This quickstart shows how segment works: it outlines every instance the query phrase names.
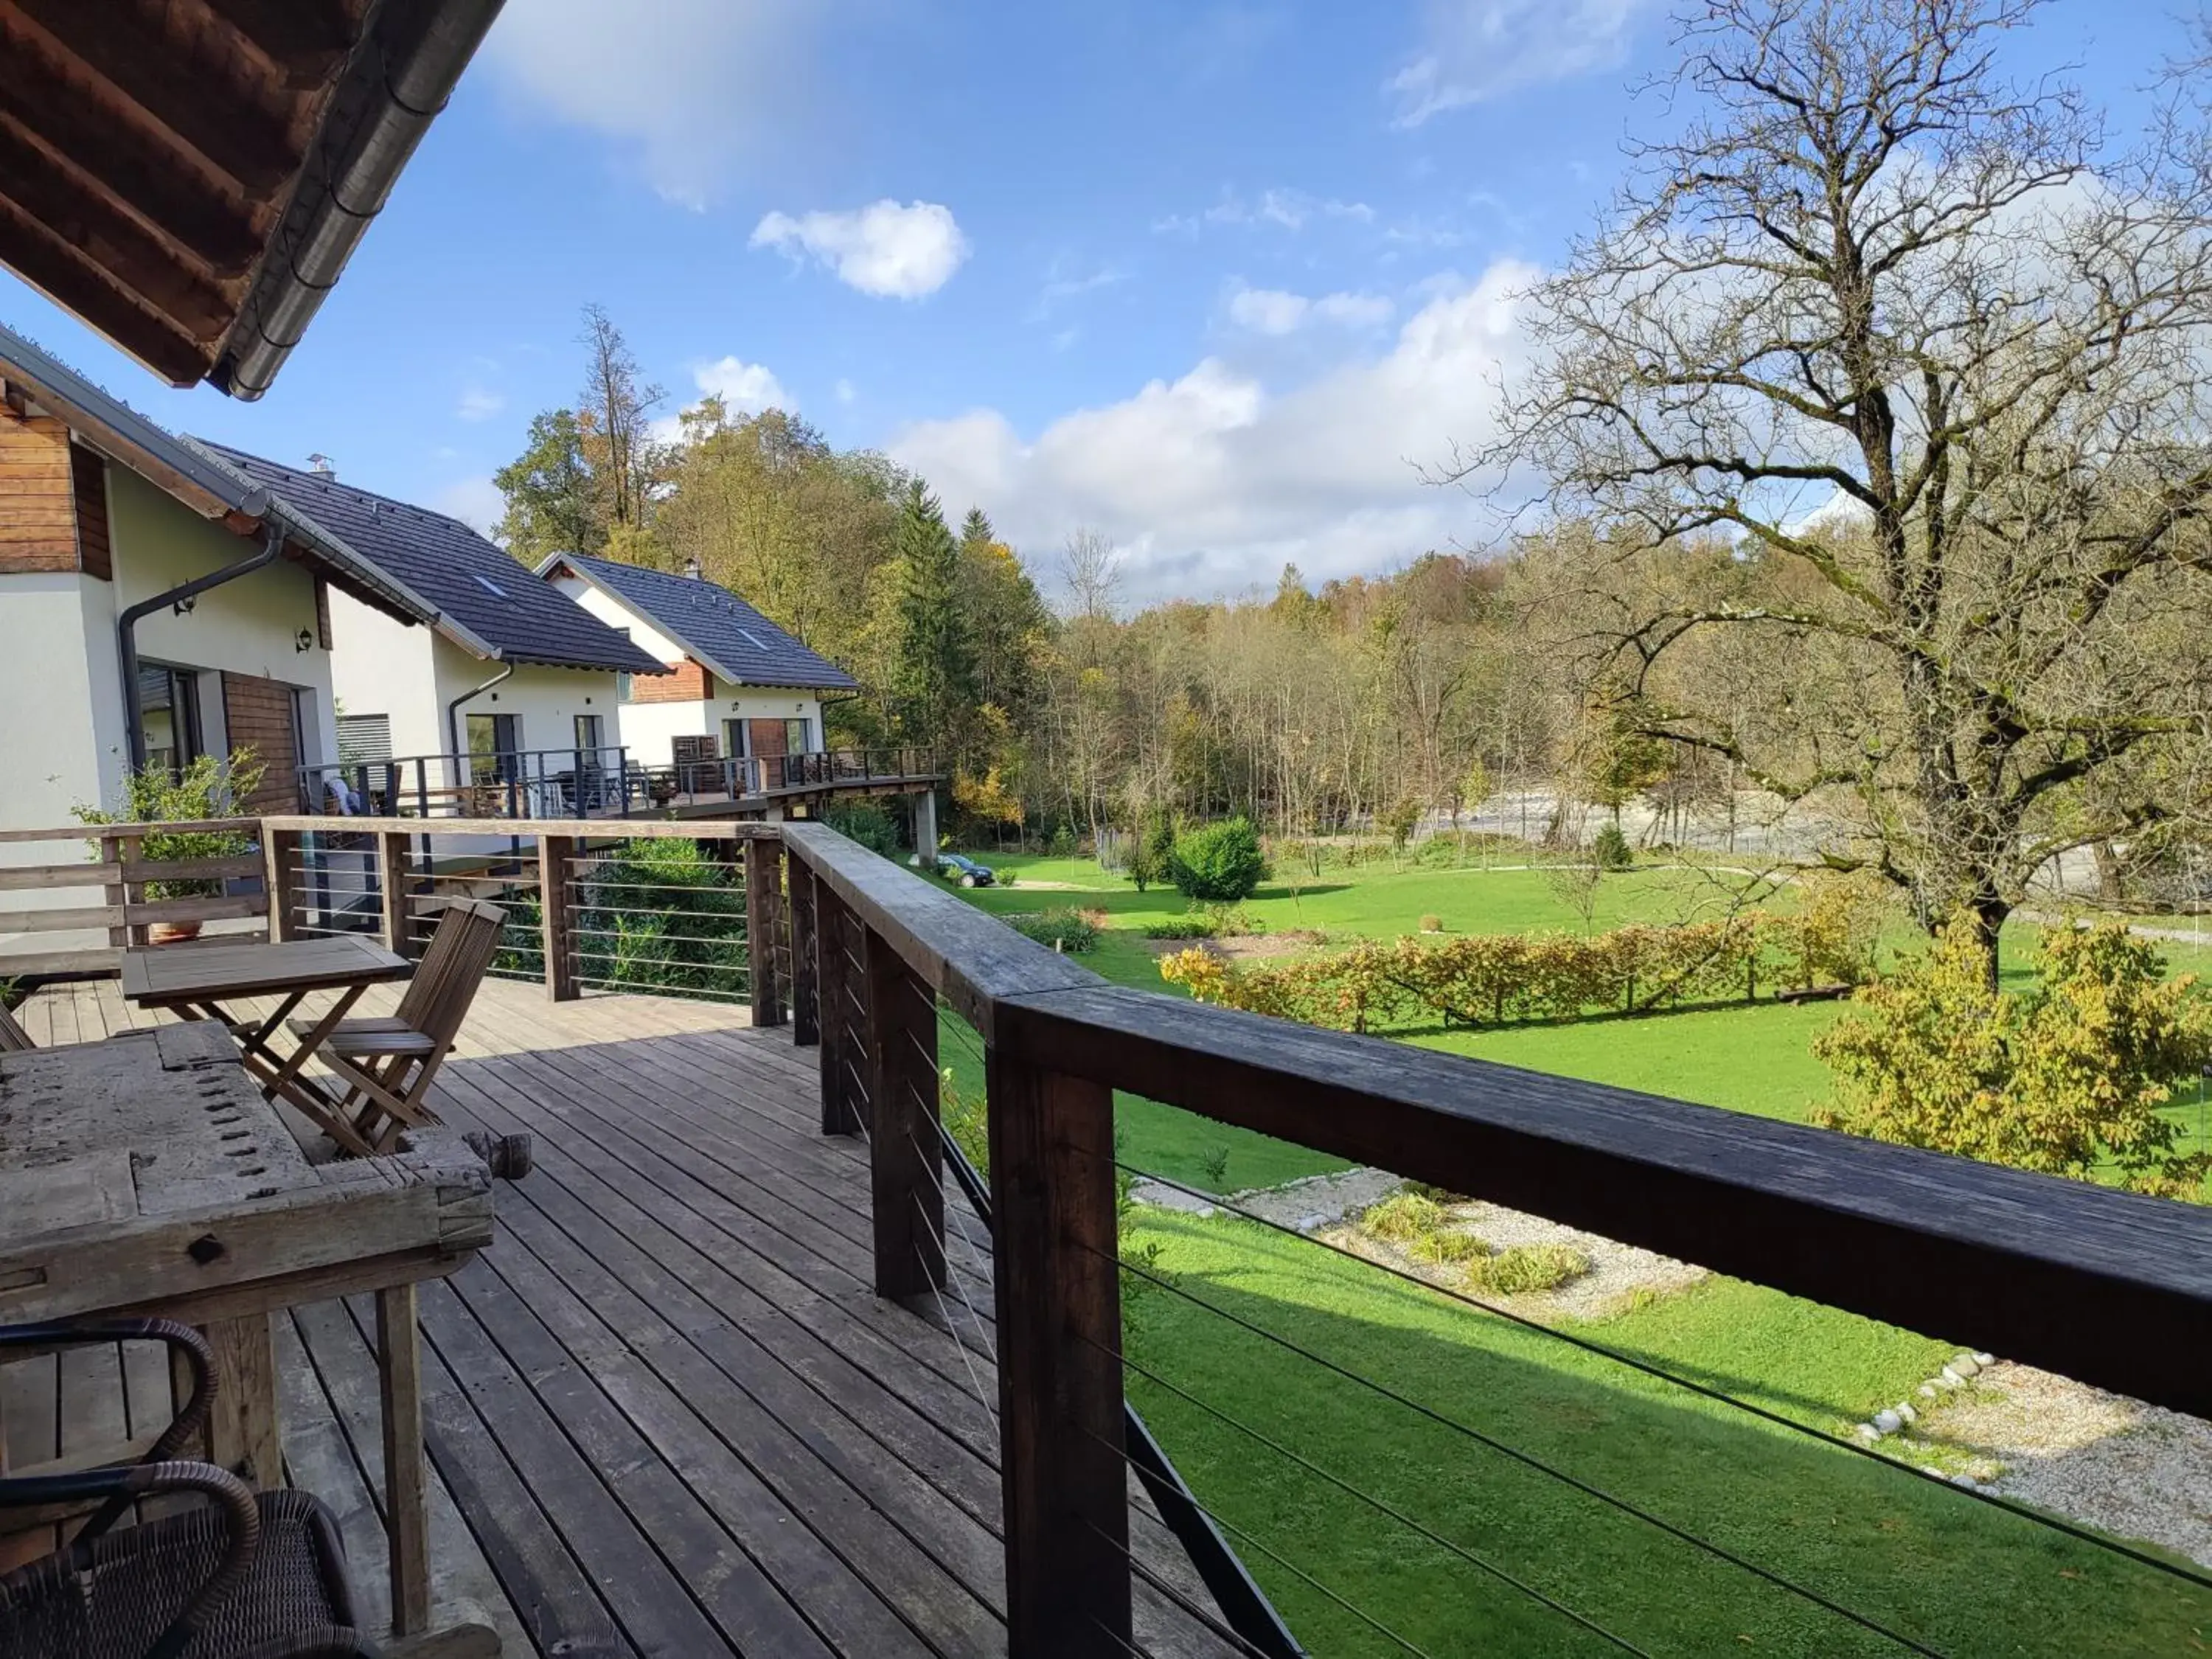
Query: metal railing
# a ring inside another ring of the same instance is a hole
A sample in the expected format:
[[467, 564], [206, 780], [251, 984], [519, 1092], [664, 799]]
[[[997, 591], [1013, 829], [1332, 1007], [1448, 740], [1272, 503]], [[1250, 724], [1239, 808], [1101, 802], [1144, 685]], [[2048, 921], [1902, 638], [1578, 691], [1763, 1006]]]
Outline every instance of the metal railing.
[[344, 787], [351, 814], [368, 817], [549, 819], [625, 817], [665, 810], [770, 799], [783, 795], [869, 789], [933, 780], [934, 755], [927, 749], [838, 750], [763, 757], [730, 757], [647, 765], [633, 758], [625, 746], [461, 755], [446, 753], [301, 766], [295, 769], [301, 811], [339, 816], [337, 788]]

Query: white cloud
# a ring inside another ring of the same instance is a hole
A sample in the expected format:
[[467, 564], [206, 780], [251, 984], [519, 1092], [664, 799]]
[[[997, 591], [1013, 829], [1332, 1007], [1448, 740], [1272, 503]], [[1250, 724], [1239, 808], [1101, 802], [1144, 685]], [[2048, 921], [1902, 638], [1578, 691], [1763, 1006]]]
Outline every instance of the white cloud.
[[1407, 319], [1387, 351], [1346, 361], [1308, 382], [1279, 392], [1211, 356], [1174, 380], [1156, 380], [1119, 403], [1066, 413], [1028, 439], [992, 409], [907, 427], [889, 445], [894, 458], [924, 474], [948, 502], [981, 505], [1018, 544], [1048, 549], [1079, 524], [1100, 526], [1127, 550], [1133, 597], [1231, 591], [1268, 580], [1287, 561], [1317, 580], [1384, 567], [1480, 532], [1477, 510], [1464, 495], [1423, 484], [1416, 469], [1445, 460], [1454, 442], [1480, 444], [1492, 433], [1496, 381], [1516, 370], [1527, 354], [1512, 298], [1536, 273], [1518, 263], [1499, 262], [1473, 283], [1460, 282]]
[[1384, 84], [1399, 125], [1413, 126], [1438, 113], [1486, 100], [1520, 88], [1559, 80], [1619, 64], [1626, 55], [1628, 30], [1638, 16], [1650, 10], [1655, 0], [1429, 0], [1422, 49]]
[[720, 396], [731, 410], [754, 413], [770, 407], [790, 409], [797, 407], [775, 374], [763, 364], [746, 363], [732, 354], [713, 362], [695, 367], [692, 376], [700, 394]]
[[489, 474], [464, 478], [446, 485], [436, 492], [431, 503], [435, 509], [459, 519], [488, 538], [505, 512], [505, 498]]
[[1284, 336], [1314, 324], [1327, 324], [1357, 329], [1375, 328], [1389, 321], [1395, 309], [1391, 301], [1383, 295], [1338, 292], [1312, 299], [1291, 292], [1239, 286], [1231, 293], [1227, 309], [1231, 321], [1240, 327], [1266, 335]]
[[1154, 232], [1195, 235], [1203, 226], [1268, 227], [1297, 233], [1316, 221], [1346, 220], [1364, 224], [1374, 222], [1375, 210], [1366, 203], [1316, 197], [1300, 189], [1279, 188], [1265, 190], [1255, 199], [1228, 192], [1214, 204], [1198, 214], [1166, 216], [1152, 223]]
[[457, 418], [470, 422], [483, 421], [501, 412], [506, 408], [507, 400], [504, 395], [477, 384], [472, 383], [465, 386], [459, 398], [454, 412]]
[[649, 19], [604, 0], [509, 0], [487, 40], [481, 58], [494, 76], [525, 103], [611, 137], [664, 197], [702, 209], [731, 173], [794, 141], [793, 125], [823, 116], [823, 96], [809, 64], [825, 7], [804, 0], [654, 0]]
[[879, 297], [920, 298], [940, 289], [968, 256], [969, 246], [948, 207], [917, 201], [905, 205], [887, 198], [848, 212], [813, 211], [796, 217], [776, 210], [763, 216], [751, 234], [750, 246], [778, 247], [796, 259], [805, 254], [834, 270], [840, 280], [864, 294]]

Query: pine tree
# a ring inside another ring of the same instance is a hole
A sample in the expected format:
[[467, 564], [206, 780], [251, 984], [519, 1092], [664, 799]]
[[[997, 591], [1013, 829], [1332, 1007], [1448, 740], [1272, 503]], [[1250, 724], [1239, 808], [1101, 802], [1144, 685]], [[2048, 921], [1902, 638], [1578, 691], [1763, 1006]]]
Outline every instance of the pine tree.
[[918, 478], [910, 483], [902, 502], [897, 535], [897, 555], [904, 574], [898, 609], [898, 631], [890, 678], [898, 699], [901, 720], [914, 734], [948, 750], [957, 750], [975, 697], [975, 650], [960, 594], [961, 550], [945, 523], [938, 500]]

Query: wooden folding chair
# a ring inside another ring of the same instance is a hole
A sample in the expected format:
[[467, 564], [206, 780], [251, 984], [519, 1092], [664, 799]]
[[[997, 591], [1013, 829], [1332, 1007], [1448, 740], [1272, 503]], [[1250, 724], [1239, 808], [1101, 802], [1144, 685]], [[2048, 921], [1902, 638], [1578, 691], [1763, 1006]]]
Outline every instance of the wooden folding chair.
[[36, 1045], [27, 1031], [9, 1011], [3, 1003], [0, 1003], [0, 1052], [26, 1052], [34, 1049]]
[[[330, 1029], [311, 1051], [346, 1089], [337, 1099], [297, 1074], [310, 1053], [297, 1054], [285, 1069], [292, 1075], [281, 1092], [320, 1125], [343, 1149], [366, 1156], [387, 1152], [406, 1127], [438, 1121], [427, 1104], [427, 1091], [448, 1053], [499, 947], [507, 912], [484, 901], [450, 900], [394, 1016], [343, 1020]], [[295, 1018], [289, 1026], [303, 1042], [313, 1042], [319, 1021]]]

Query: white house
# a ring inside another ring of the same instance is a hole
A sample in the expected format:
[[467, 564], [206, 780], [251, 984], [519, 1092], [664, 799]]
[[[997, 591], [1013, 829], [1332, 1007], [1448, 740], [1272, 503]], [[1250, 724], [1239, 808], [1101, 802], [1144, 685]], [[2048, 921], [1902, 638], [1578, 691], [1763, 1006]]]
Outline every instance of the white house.
[[620, 736], [632, 759], [653, 766], [731, 758], [763, 760], [817, 751], [825, 746], [823, 710], [825, 694], [858, 691], [856, 679], [772, 623], [736, 594], [696, 574], [678, 575], [592, 556], [558, 553], [542, 561], [538, 572], [548, 584], [613, 629], [619, 629], [669, 671], [660, 679], [629, 679], [620, 707]]
[[[428, 629], [406, 628], [378, 607], [337, 595], [332, 601], [333, 685], [340, 708], [336, 738], [349, 780], [368, 781], [370, 808], [396, 789], [401, 810], [447, 811], [456, 794], [465, 809], [504, 811], [510, 805], [544, 817], [605, 805], [610, 781], [621, 777], [620, 683], [663, 674], [665, 664], [550, 586], [460, 520], [340, 483], [331, 471], [303, 471], [229, 450], [217, 451], [238, 471], [279, 494], [433, 602], [437, 614]], [[317, 779], [323, 793], [337, 768]]]
[[[252, 750], [266, 769], [259, 789], [237, 805], [246, 811], [296, 811], [299, 768], [336, 758], [332, 611], [347, 606], [398, 638], [427, 639], [435, 605], [268, 488], [193, 441], [166, 432], [21, 337], [0, 327], [0, 708], [9, 711], [0, 749], [0, 829], [44, 829], [70, 824], [75, 805], [119, 805], [123, 775], [135, 765]], [[51, 861], [52, 843], [21, 843], [28, 862]]]

